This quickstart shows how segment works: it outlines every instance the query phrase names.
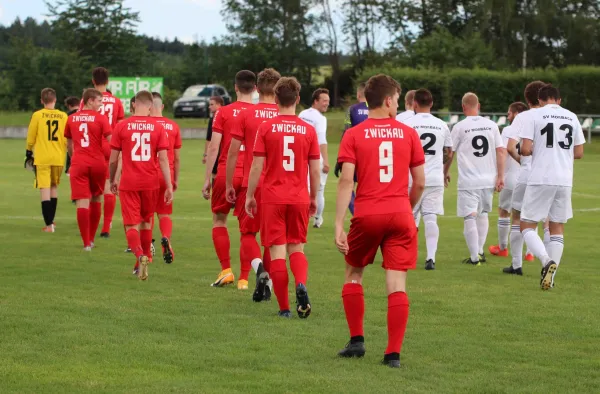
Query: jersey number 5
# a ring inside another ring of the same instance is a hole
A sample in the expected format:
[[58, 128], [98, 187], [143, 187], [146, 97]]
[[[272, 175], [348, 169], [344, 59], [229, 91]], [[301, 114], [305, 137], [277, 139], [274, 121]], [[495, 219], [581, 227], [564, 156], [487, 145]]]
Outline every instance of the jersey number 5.
[[381, 183], [390, 183], [393, 177], [393, 145], [391, 141], [385, 141], [380, 144], [379, 149], [379, 166], [385, 168], [380, 168], [380, 175], [379, 173]]
[[133, 133], [131, 139], [135, 144], [131, 152], [132, 161], [141, 161], [145, 162], [151, 160], [151, 156], [150, 133]]
[[294, 151], [289, 146], [294, 143], [294, 136], [284, 136], [283, 139], [283, 167], [285, 171], [293, 172], [295, 167], [295, 158]]

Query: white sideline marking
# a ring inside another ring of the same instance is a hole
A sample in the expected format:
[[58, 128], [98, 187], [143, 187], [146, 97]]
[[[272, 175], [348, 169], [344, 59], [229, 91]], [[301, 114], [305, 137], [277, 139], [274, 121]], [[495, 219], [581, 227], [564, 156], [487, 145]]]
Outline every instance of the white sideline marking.
[[581, 193], [577, 192], [572, 192], [572, 195], [585, 198], [600, 199], [600, 196], [592, 194]]

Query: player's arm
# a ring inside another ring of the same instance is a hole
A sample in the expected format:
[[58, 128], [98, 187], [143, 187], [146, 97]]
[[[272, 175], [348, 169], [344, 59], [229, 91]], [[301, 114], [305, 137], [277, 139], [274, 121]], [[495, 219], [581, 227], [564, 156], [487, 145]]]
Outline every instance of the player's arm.
[[320, 172], [321, 174], [320, 165], [320, 158], [318, 159], [309, 159], [309, 165], [310, 187], [310, 200], [314, 203], [315, 212], [311, 212], [312, 215], [316, 213], [316, 199], [318, 190], [320, 186]]
[[233, 179], [238, 158], [240, 149], [242, 144], [242, 141], [235, 137], [231, 139], [230, 147], [228, 153], [226, 165], [226, 188], [229, 189], [233, 187]]
[[411, 207], [415, 207], [420, 200], [425, 187], [425, 180], [424, 163], [410, 168], [410, 173], [412, 177], [412, 185], [410, 189], [410, 193], [409, 197], [410, 199]]
[[573, 135], [574, 151], [574, 159], [582, 159], [584, 154], [584, 147], [585, 139], [581, 125], [577, 121]]
[[531, 156], [532, 154], [533, 145], [533, 141], [529, 139], [525, 138], [523, 138], [520, 143], [520, 150], [521, 156]]
[[180, 149], [174, 149], [174, 177], [172, 181], [174, 185], [178, 185], [179, 174], [180, 170]]
[[208, 147], [207, 153], [207, 157], [205, 173], [205, 181], [203, 191], [204, 198], [208, 199], [210, 196], [210, 184], [212, 177], [212, 171], [219, 151], [219, 147], [222, 139], [222, 134], [219, 132], [213, 132], [211, 140]]
[[27, 139], [26, 148], [27, 151], [32, 151], [35, 144], [37, 138], [38, 128], [38, 118], [37, 114], [33, 113], [30, 123], [28, 127]]
[[121, 152], [113, 147], [112, 147], [111, 151], [111, 155], [109, 161], [109, 173], [110, 181], [111, 185], [115, 184], [116, 176], [118, 167], [119, 157]]
[[169, 161], [167, 152], [166, 148], [158, 152], [159, 164], [163, 178], [167, 186], [167, 190], [171, 190], [171, 198], [166, 198], [165, 202], [169, 203], [172, 198], [172, 183], [170, 171]]
[[519, 153], [519, 149], [517, 147], [518, 143], [519, 142], [511, 137], [510, 137], [507, 144], [507, 151], [510, 156], [516, 161], [520, 164], [520, 161], [521, 157]]
[[72, 139], [68, 138], [67, 141], [67, 150], [70, 157], [73, 157], [73, 143]]
[[343, 168], [338, 183], [336, 202], [335, 233], [335, 239], [336, 245], [339, 251], [344, 254], [347, 254], [349, 249], [346, 233], [344, 231], [344, 223], [347, 210], [350, 203], [354, 184], [355, 164], [351, 162], [345, 162], [340, 164]]
[[245, 209], [248, 215], [253, 219], [256, 212], [257, 204], [254, 196], [263, 168], [264, 168], [265, 158], [262, 154], [259, 156], [254, 156], [251, 168], [250, 168], [248, 184], [245, 206]]

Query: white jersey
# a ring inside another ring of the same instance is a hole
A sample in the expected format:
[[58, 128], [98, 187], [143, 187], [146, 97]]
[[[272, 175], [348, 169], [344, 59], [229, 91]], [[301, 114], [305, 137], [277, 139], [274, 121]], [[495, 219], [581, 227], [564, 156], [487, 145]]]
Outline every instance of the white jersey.
[[458, 158], [458, 190], [473, 190], [494, 188], [496, 183], [497, 171], [496, 148], [504, 147], [500, 133], [497, 124], [489, 119], [478, 116], [470, 116], [455, 125], [451, 132], [453, 148]]
[[[520, 155], [520, 136], [525, 129], [533, 129], [533, 121], [532, 115], [540, 108], [533, 108], [518, 114], [517, 114], [511, 125], [513, 130], [508, 137], [518, 142], [517, 149]], [[520, 168], [517, 177], [517, 184], [526, 184], [530, 173], [532, 157], [530, 156], [521, 156], [520, 161]]]
[[[513, 190], [516, 185], [520, 169], [520, 164], [509, 155], [506, 162], [505, 169], [504, 188], [508, 190]], [[504, 146], [508, 146], [508, 143], [511, 138], [518, 138], [518, 135], [516, 135], [516, 130], [513, 126], [508, 126], [503, 129], [501, 134]]]
[[415, 129], [420, 137], [425, 156], [425, 187], [436, 186], [444, 186], [443, 163], [443, 149], [446, 147], [452, 147], [452, 141], [449, 130], [445, 122], [434, 116], [429, 113], [420, 113], [406, 120], [405, 124]]
[[[302, 120], [310, 124], [315, 128], [319, 145], [327, 144], [326, 132], [327, 128], [327, 119], [321, 112], [316, 109], [311, 107], [311, 108], [305, 110], [300, 113], [299, 116]], [[321, 161], [323, 161], [323, 157], [321, 155]]]
[[527, 185], [544, 185], [572, 187], [573, 177], [574, 146], [583, 145], [585, 140], [581, 126], [576, 115], [556, 104], [549, 104], [535, 111], [532, 117], [533, 128], [523, 129], [519, 135], [521, 139], [533, 140], [533, 147], [531, 167]]
[[396, 120], [403, 123], [407, 120], [414, 116], [415, 116], [415, 112], [411, 110], [407, 110], [401, 113], [396, 116]]

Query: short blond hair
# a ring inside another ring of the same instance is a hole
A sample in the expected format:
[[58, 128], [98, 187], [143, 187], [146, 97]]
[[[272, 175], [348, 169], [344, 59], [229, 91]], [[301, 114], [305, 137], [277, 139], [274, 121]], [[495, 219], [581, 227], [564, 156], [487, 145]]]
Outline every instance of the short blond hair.
[[476, 108], [479, 104], [479, 100], [477, 95], [476, 94], [471, 92], [466, 92], [462, 99], [462, 105], [466, 107], [472, 108]]

